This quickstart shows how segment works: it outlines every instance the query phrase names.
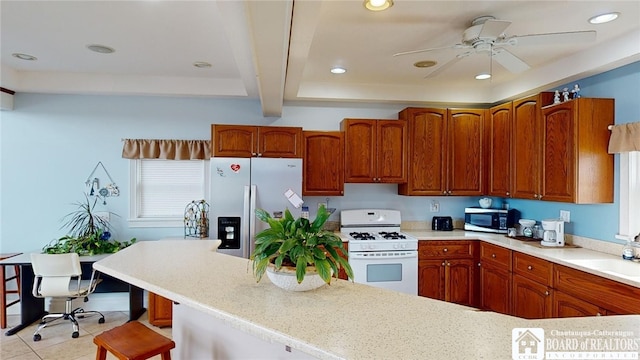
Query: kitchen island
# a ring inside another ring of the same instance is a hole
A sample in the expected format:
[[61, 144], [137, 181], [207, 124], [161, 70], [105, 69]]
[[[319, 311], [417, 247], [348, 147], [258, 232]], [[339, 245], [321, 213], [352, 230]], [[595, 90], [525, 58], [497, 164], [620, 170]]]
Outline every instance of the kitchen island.
[[[547, 345], [546, 351], [559, 350], [554, 346], [561, 340], [575, 340], [577, 344], [588, 343], [591, 351], [603, 351], [603, 341], [617, 340], [617, 344], [632, 344], [635, 348], [617, 348], [612, 350], [631, 352], [637, 357], [640, 340], [640, 315], [561, 319], [529, 320], [483, 311], [437, 300], [404, 294], [336, 279], [331, 285], [307, 292], [287, 292], [272, 285], [266, 276], [258, 284], [253, 277], [249, 260], [212, 252], [213, 240], [168, 240], [139, 242], [94, 264], [95, 269], [172, 300], [203, 317], [188, 320], [205, 322], [213, 318], [232, 333], [237, 331], [281, 349], [281, 353], [265, 352], [263, 358], [285, 358], [288, 349], [315, 358], [332, 359], [512, 359], [513, 355], [533, 351], [518, 346], [517, 337], [530, 334], [513, 328], [530, 328], [543, 329]], [[241, 358], [242, 349], [225, 348], [225, 339], [198, 332], [199, 340], [189, 339], [189, 346], [201, 345], [210, 349], [211, 355], [224, 353], [224, 358]], [[175, 359], [186, 359], [184, 344], [177, 344]], [[539, 350], [546, 345], [542, 339], [536, 337]]]

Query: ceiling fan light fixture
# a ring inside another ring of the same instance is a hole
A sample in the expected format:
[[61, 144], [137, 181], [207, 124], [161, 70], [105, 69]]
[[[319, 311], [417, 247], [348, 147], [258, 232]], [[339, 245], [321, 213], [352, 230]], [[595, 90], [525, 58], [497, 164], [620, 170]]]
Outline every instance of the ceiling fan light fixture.
[[477, 80], [484, 80], [489, 79], [491, 78], [491, 74], [486, 73], [482, 73], [475, 76], [476, 81]]
[[30, 61], [34, 61], [38, 59], [34, 56], [28, 54], [20, 53], [13, 53], [12, 56], [22, 60]]
[[334, 74], [342, 74], [346, 73], [346, 69], [341, 67], [335, 67], [331, 68], [330, 72]]
[[387, 9], [394, 5], [393, 0], [365, 0], [364, 3], [365, 8], [366, 8], [371, 11], [382, 11]]
[[588, 21], [592, 24], [601, 24], [605, 23], [610, 22], [617, 19], [621, 13], [617, 12], [610, 12], [612, 13], [607, 13], [598, 15], [590, 18]]

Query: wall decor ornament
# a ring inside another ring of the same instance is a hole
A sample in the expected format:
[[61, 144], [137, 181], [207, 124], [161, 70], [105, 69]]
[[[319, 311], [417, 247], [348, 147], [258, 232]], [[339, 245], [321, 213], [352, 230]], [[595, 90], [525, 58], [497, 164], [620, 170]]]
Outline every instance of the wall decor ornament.
[[[96, 165], [93, 170], [90, 174], [85, 182], [87, 189], [87, 195], [91, 196], [95, 196], [103, 199], [103, 205], [106, 205], [106, 197], [115, 197], [119, 196], [120, 192], [118, 187], [101, 161], [99, 161]], [[102, 167], [110, 182], [104, 186], [100, 186], [100, 180], [98, 177], [94, 177], [95, 172], [97, 171], [98, 167]]]
[[204, 200], [193, 200], [186, 206], [184, 214], [184, 238], [194, 237], [195, 238], [207, 238], [209, 235], [209, 204]]

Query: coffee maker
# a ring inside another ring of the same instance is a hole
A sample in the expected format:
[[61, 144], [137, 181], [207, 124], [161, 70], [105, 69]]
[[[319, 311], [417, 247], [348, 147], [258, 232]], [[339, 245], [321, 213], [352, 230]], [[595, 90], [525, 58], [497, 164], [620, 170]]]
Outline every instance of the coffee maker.
[[555, 247], [561, 247], [565, 245], [564, 232], [564, 221], [561, 219], [547, 219], [541, 221], [544, 231], [543, 235], [543, 239], [540, 244], [544, 246]]

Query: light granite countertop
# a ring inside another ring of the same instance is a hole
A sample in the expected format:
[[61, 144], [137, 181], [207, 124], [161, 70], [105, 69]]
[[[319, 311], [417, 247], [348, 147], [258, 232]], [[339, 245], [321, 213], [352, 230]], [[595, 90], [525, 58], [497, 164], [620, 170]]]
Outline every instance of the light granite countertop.
[[513, 343], [513, 328], [542, 328], [547, 340], [574, 338], [581, 343], [587, 340], [599, 347], [601, 339], [620, 339], [640, 344], [640, 315], [560, 319], [528, 320], [490, 312], [485, 312], [454, 304], [353, 283], [343, 280], [334, 280], [331, 285], [307, 292], [288, 292], [274, 286], [266, 276], [258, 284], [253, 277], [249, 260], [218, 253], [212, 251], [214, 240], [161, 240], [139, 242], [94, 264], [95, 269], [220, 319], [231, 326], [263, 339], [284, 344], [318, 358], [333, 359], [512, 359]]

